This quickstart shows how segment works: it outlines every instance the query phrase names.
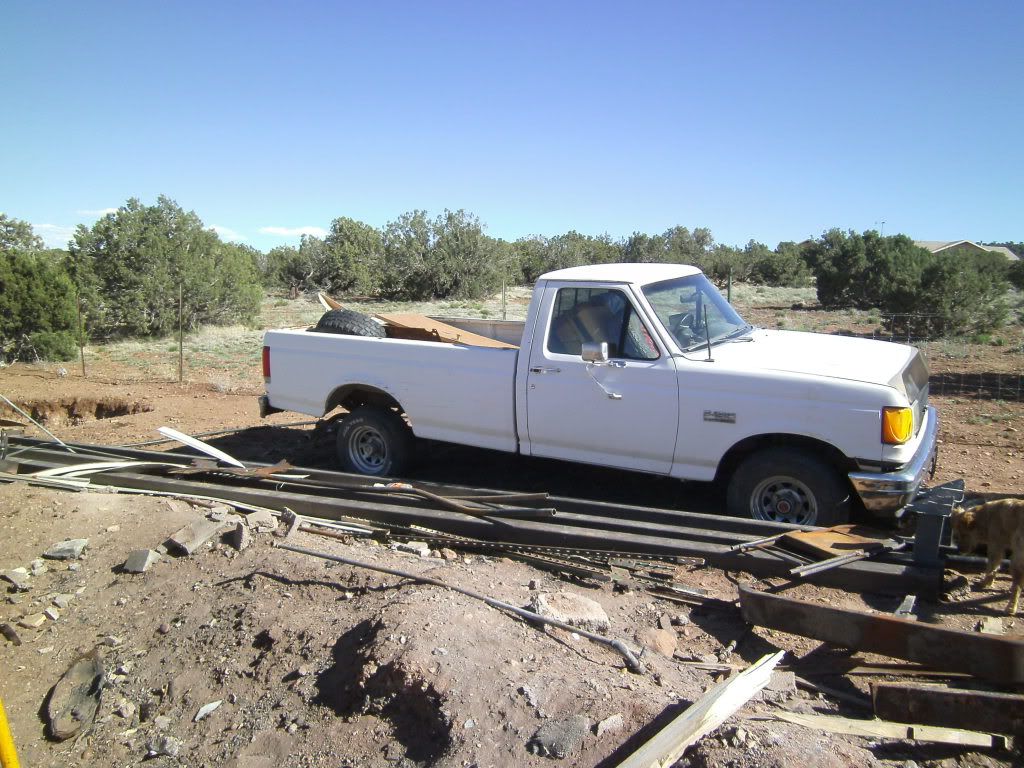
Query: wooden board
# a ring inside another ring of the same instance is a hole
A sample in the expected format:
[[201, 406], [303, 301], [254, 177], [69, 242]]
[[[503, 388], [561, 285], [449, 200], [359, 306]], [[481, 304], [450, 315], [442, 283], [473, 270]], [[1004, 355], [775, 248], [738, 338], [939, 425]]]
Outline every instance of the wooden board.
[[394, 313], [390, 314], [377, 314], [373, 316], [386, 324], [389, 337], [408, 338], [423, 340], [434, 340], [449, 343], [454, 343], [472, 346], [505, 349], [518, 349], [515, 345], [509, 344], [463, 330], [420, 314], [412, 313]]
[[894, 543], [882, 532], [868, 527], [851, 524], [844, 524], [825, 529], [810, 531], [794, 531], [780, 537], [779, 543], [818, 558], [830, 558], [861, 550], [870, 552]]

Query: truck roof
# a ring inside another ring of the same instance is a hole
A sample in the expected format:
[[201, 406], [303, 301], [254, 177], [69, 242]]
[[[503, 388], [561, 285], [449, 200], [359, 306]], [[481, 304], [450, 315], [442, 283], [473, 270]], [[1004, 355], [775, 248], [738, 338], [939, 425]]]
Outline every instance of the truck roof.
[[642, 285], [701, 273], [699, 269], [690, 265], [651, 263], [612, 263], [608, 264], [588, 265], [557, 270], [541, 275], [540, 280], [547, 280], [585, 282], [612, 282], [636, 284]]

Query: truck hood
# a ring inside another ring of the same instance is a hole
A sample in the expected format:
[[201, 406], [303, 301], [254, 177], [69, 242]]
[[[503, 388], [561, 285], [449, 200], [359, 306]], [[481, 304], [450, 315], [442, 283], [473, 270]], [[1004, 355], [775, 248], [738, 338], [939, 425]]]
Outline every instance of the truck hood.
[[[826, 377], [890, 386], [915, 353], [914, 348], [900, 344], [852, 337], [800, 332], [756, 329], [746, 337], [712, 346], [712, 358], [723, 363], [739, 365], [746, 369], [756, 369]], [[688, 353], [688, 357], [694, 357], [700, 351]]]

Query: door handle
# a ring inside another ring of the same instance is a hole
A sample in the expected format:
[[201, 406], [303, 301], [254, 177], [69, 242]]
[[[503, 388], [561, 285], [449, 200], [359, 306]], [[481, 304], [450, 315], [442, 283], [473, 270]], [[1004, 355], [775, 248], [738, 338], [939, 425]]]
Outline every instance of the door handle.
[[531, 373], [541, 374], [545, 374], [560, 373], [562, 369], [555, 367], [557, 368], [539, 367], [531, 367], [530, 370]]

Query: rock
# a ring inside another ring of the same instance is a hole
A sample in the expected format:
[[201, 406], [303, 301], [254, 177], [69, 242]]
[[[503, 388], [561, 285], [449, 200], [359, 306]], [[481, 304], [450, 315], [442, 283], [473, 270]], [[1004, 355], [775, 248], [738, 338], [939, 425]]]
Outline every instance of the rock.
[[0, 578], [14, 586], [12, 591], [18, 591], [22, 592], [29, 591], [31, 587], [30, 579], [27, 573], [22, 569], [15, 569], [0, 572]]
[[165, 730], [170, 727], [172, 721], [170, 717], [163, 715], [159, 715], [152, 719], [155, 727], [159, 730]]
[[672, 627], [672, 623], [670, 617], [666, 614], [661, 614], [658, 619], [658, 627], [663, 630], [669, 631]]
[[25, 628], [38, 628], [46, 622], [46, 616], [42, 613], [35, 613], [19, 619], [18, 625]]
[[227, 521], [229, 515], [233, 514], [233, 508], [225, 505], [217, 505], [211, 509], [207, 516], [211, 521], [223, 522]]
[[135, 704], [122, 698], [115, 711], [117, 715], [127, 720], [131, 720], [137, 710]]
[[161, 557], [159, 553], [150, 549], [140, 549], [131, 552], [122, 567], [125, 572], [132, 573], [144, 573], [154, 564], [159, 561]]
[[595, 728], [595, 735], [600, 738], [604, 733], [614, 733], [619, 731], [623, 728], [624, 724], [623, 718], [621, 714], [617, 713], [606, 718], [598, 723]]
[[75, 560], [80, 558], [84, 550], [88, 545], [89, 539], [68, 539], [53, 545], [50, 549], [43, 553], [43, 558], [58, 560]]
[[161, 735], [150, 740], [147, 745], [148, 754], [151, 756], [160, 756], [177, 757], [182, 748], [183, 744], [181, 740], [165, 735]]
[[47, 572], [48, 568], [42, 558], [36, 558], [30, 564], [30, 574], [34, 577], [39, 576]]
[[542, 616], [555, 619], [587, 631], [599, 633], [607, 631], [610, 625], [608, 617], [602, 606], [594, 600], [572, 592], [561, 591], [554, 594], [538, 593], [531, 600], [530, 609]]
[[278, 526], [278, 520], [269, 510], [260, 510], [248, 514], [246, 521], [250, 529], [258, 533], [261, 532], [274, 531]]
[[6, 622], [1, 624], [0, 625], [0, 635], [16, 646], [20, 646], [22, 642], [18, 634], [13, 626]]
[[58, 740], [64, 740], [76, 735], [84, 727], [88, 726], [95, 719], [99, 706], [100, 693], [103, 683], [103, 665], [96, 651], [75, 661], [58, 682], [51, 692], [46, 711], [51, 736]]
[[239, 551], [245, 550], [251, 543], [252, 537], [248, 526], [243, 522], [237, 522], [227, 535], [227, 542], [230, 546]]
[[578, 750], [589, 727], [589, 719], [583, 715], [575, 715], [562, 720], [552, 720], [545, 723], [537, 730], [527, 744], [527, 749], [535, 754], [554, 757], [562, 759], [574, 753]]
[[429, 557], [430, 553], [430, 549], [429, 545], [421, 541], [412, 541], [408, 542], [396, 542], [391, 545], [391, 549], [395, 551], [412, 553], [424, 558]]
[[679, 614], [672, 618], [671, 622], [673, 626], [686, 626], [690, 624], [690, 619], [688, 615], [684, 614]]
[[311, 668], [307, 665], [300, 665], [296, 671], [296, 675], [300, 678], [308, 677], [311, 673]]
[[672, 658], [678, 645], [677, 637], [674, 632], [663, 629], [655, 628], [644, 628], [637, 633], [638, 642], [646, 648], [655, 652], [667, 658]]
[[123, 644], [123, 639], [117, 636], [109, 635], [104, 637], [101, 641], [102, 644], [109, 647], [117, 647]]
[[777, 670], [772, 672], [769, 682], [765, 686], [763, 698], [770, 701], [779, 701], [797, 694], [796, 677], [794, 672], [788, 671]]
[[523, 685], [518, 688], [518, 692], [525, 697], [527, 704], [532, 708], [537, 708], [538, 702], [534, 691], [528, 685]]
[[165, 543], [170, 550], [186, 555], [190, 555], [222, 530], [223, 523], [202, 518], [197, 518], [190, 523], [172, 535]]
[[192, 722], [198, 722], [204, 719], [221, 706], [223, 700], [216, 700], [205, 705], [200, 708], [194, 718]]
[[53, 597], [52, 602], [58, 609], [65, 610], [73, 599], [74, 595], [63, 593], [59, 593]]
[[976, 626], [976, 631], [987, 634], [1001, 635], [1005, 634], [1005, 628], [1003, 622], [1003, 618], [998, 616], [988, 616], [980, 620]]
[[46, 617], [52, 621], [57, 621], [60, 617], [59, 612], [53, 607], [48, 607], [42, 612]]
[[458, 557], [458, 553], [451, 549], [446, 547], [439, 550], [439, 556], [443, 559], [447, 561], [455, 561]]
[[171, 627], [169, 623], [163, 622], [158, 626], [157, 632], [162, 635], [167, 635], [171, 631]]
[[78, 562], [73, 562], [68, 564], [67, 568], [69, 571], [76, 572], [80, 570], [81, 566]]

